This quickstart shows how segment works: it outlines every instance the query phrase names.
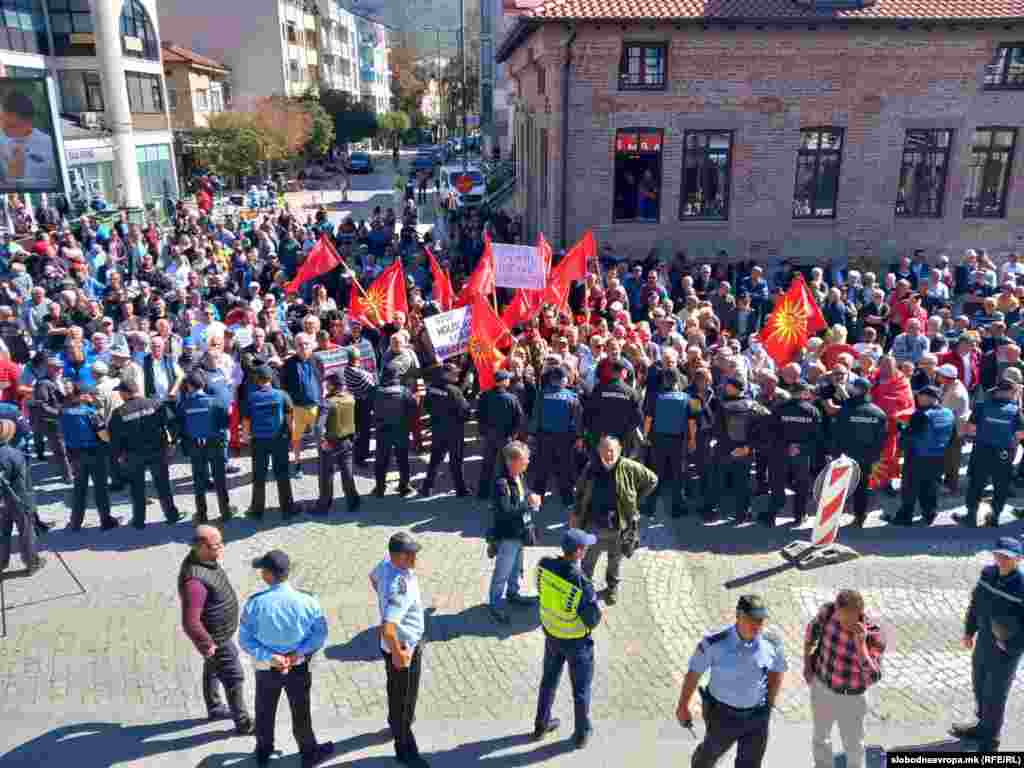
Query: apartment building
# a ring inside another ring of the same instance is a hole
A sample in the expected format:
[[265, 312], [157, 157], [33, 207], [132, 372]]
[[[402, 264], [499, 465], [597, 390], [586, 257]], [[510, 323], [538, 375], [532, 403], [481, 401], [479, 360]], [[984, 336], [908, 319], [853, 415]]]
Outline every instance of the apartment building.
[[173, 129], [177, 131], [208, 127], [210, 116], [230, 109], [230, 69], [225, 65], [189, 49], [163, 41], [162, 54], [168, 99], [168, 105]]

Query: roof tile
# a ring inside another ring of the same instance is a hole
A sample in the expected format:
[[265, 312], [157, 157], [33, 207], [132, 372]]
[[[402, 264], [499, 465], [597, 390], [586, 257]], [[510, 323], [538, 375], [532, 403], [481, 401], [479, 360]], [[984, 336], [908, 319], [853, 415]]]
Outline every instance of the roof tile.
[[190, 63], [205, 67], [219, 69], [227, 71], [231, 69], [227, 65], [209, 58], [183, 47], [164, 42], [162, 46], [163, 59], [165, 62], [178, 63]]

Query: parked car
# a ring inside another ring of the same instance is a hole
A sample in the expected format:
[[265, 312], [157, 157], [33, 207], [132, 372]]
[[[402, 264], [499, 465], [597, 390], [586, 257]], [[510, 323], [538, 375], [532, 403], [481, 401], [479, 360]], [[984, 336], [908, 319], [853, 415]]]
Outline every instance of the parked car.
[[[455, 209], [478, 207], [482, 205], [486, 192], [486, 185], [484, 176], [478, 165], [467, 165], [464, 169], [461, 163], [456, 162], [440, 168], [441, 178], [441, 195], [443, 200], [448, 200]], [[461, 192], [457, 187], [458, 179], [463, 175], [468, 176], [474, 185], [468, 192]]]
[[348, 169], [350, 173], [364, 173], [368, 174], [373, 172], [373, 165], [372, 160], [369, 154], [364, 152], [354, 152], [349, 156], [348, 163]]

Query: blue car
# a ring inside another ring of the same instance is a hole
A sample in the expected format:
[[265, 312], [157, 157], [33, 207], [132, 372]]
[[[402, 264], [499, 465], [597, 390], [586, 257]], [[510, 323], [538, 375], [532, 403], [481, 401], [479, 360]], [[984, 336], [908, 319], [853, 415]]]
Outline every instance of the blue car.
[[371, 158], [369, 154], [364, 152], [357, 152], [350, 155], [348, 161], [348, 169], [350, 173], [364, 173], [368, 174], [373, 172], [373, 166]]

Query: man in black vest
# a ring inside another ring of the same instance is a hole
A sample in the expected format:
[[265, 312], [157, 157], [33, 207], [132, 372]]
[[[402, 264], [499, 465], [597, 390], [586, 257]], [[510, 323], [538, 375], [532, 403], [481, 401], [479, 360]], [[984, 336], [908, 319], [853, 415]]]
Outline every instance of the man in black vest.
[[[239, 605], [236, 593], [220, 563], [225, 552], [221, 532], [211, 525], [201, 525], [196, 528], [192, 549], [181, 564], [178, 581], [179, 594], [183, 604], [183, 620], [184, 630], [204, 658], [203, 693], [210, 720], [234, 719], [238, 735], [253, 734], [253, 724], [244, 700], [244, 673], [240, 662], [238, 649], [233, 639], [239, 625]], [[217, 687], [218, 679], [226, 692], [228, 703], [224, 704]]]

